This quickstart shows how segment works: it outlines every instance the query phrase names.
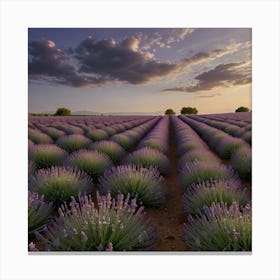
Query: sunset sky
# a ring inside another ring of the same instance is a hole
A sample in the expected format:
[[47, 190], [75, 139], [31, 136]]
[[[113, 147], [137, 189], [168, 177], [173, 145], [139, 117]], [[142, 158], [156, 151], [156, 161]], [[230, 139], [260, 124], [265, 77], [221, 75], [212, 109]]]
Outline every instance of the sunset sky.
[[90, 111], [103, 113], [118, 112], [122, 113], [127, 112], [161, 114], [168, 108], [172, 108], [177, 114], [183, 106], [196, 107], [200, 113], [214, 113], [231, 112], [240, 106], [251, 107], [251, 29], [243, 28], [123, 28], [108, 29], [80, 28], [75, 29], [49, 28], [30, 28], [28, 37], [29, 111], [34, 113], [55, 111], [59, 107], [66, 107], [74, 111]]

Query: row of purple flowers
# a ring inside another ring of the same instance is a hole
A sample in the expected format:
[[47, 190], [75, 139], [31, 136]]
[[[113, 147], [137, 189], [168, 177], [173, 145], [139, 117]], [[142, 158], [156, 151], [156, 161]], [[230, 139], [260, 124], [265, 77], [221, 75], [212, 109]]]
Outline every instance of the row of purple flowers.
[[242, 127], [233, 124], [229, 124], [229, 123], [225, 121], [215, 120], [211, 120], [201, 116], [191, 116], [189, 117], [193, 119], [204, 123], [221, 130], [229, 134], [234, 137], [240, 138], [247, 142], [247, 143], [251, 145], [251, 144], [252, 131], [251, 124], [247, 124], [247, 125], [241, 128]]
[[206, 141], [209, 146], [223, 159], [230, 160], [231, 167], [233, 167], [240, 177], [251, 181], [252, 152], [250, 145], [245, 142], [239, 138], [233, 137], [223, 131], [220, 130], [198, 121], [185, 116], [179, 117], [186, 123], [190, 125], [199, 135], [202, 139]]
[[125, 120], [121, 123], [118, 122], [114, 123], [109, 122], [103, 123], [91, 123], [85, 122], [81, 124], [75, 124], [73, 119], [73, 123], [66, 122], [61, 121], [52, 123], [47, 119], [49, 122], [41, 124], [40, 123], [35, 126], [31, 124], [28, 130], [29, 139], [36, 144], [47, 144], [52, 143], [62, 136], [75, 134], [84, 136], [88, 138], [93, 141], [103, 140], [108, 138], [113, 135], [138, 126], [145, 123], [150, 120], [155, 119], [155, 117], [145, 117], [143, 118], [139, 118], [132, 120]]
[[[156, 239], [156, 230], [149, 220], [143, 217], [141, 205], [150, 206], [156, 206], [165, 201], [166, 188], [162, 174], [167, 173], [169, 163], [167, 157], [159, 150], [149, 147], [151, 143], [164, 151], [168, 151], [168, 132], [169, 118], [154, 118], [138, 126], [115, 135], [111, 139], [86, 144], [86, 146], [69, 154], [60, 147], [52, 144], [42, 145], [34, 145], [30, 150], [30, 168], [34, 168], [29, 180], [30, 196], [37, 199], [30, 199], [29, 208], [29, 236], [31, 241], [34, 236], [44, 245], [46, 250], [70, 251], [101, 250], [113, 251], [136, 250], [146, 250], [151, 249]], [[129, 149], [136, 145], [143, 138], [137, 150], [126, 157], [124, 148]], [[102, 195], [97, 194], [97, 204], [96, 206], [88, 195], [92, 193], [95, 194], [97, 186]], [[50, 205], [59, 212], [59, 217], [51, 215]], [[32, 240], [29, 245], [29, 250], [38, 250]], [[37, 208], [46, 210], [37, 212], [41, 215], [35, 215]], [[117, 141], [122, 138], [128, 140], [128, 145], [123, 141]], [[124, 165], [114, 167], [112, 163]], [[79, 203], [73, 202], [78, 197]], [[70, 208], [68, 204], [71, 197]], [[52, 216], [52, 222], [49, 221]]]
[[185, 191], [183, 197], [183, 209], [188, 214], [188, 218], [184, 226], [183, 237], [186, 244], [191, 250], [198, 251], [251, 251], [251, 215], [250, 198], [247, 192], [241, 188], [240, 180], [231, 167], [228, 167], [221, 163], [220, 159], [210, 150], [206, 144], [194, 130], [180, 119], [176, 117], [172, 117], [177, 145], [178, 149], [180, 174], [180, 183]]

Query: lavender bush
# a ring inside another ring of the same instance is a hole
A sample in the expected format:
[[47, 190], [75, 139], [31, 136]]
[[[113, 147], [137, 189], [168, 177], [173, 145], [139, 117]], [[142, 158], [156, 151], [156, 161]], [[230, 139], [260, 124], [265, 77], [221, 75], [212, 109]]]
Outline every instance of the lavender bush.
[[129, 136], [122, 134], [116, 134], [112, 136], [110, 140], [111, 140], [117, 143], [121, 146], [126, 150], [130, 149], [133, 145], [133, 141], [132, 140]]
[[245, 147], [241, 147], [232, 154], [230, 161], [230, 163], [232, 166], [236, 171], [241, 178], [251, 180], [252, 159], [252, 152], [251, 148]]
[[115, 197], [120, 193], [125, 195], [130, 194], [132, 198], [137, 198], [138, 202], [145, 206], [157, 206], [165, 201], [166, 187], [163, 182], [163, 178], [158, 171], [158, 170], [152, 167], [147, 168], [139, 167], [129, 165], [127, 166], [118, 166], [106, 171], [103, 176], [99, 179], [100, 189], [105, 193], [110, 192], [113, 197]]
[[70, 153], [77, 150], [86, 148], [91, 142], [88, 138], [82, 135], [73, 134], [71, 135], [67, 135], [59, 137], [56, 143], [58, 146]]
[[130, 164], [138, 166], [147, 167], [154, 167], [158, 169], [161, 174], [167, 174], [169, 169], [169, 161], [167, 157], [162, 153], [157, 150], [148, 147], [144, 147], [144, 148], [139, 149], [128, 155], [128, 156], [123, 163], [128, 165]]
[[28, 129], [28, 138], [32, 140], [33, 143], [38, 144], [48, 144], [53, 143], [53, 141], [51, 137], [46, 134], [41, 132], [38, 130], [32, 129]]
[[60, 137], [66, 134], [65, 133], [65, 132], [61, 130], [57, 129], [53, 127], [48, 127], [44, 129], [44, 132], [50, 136], [54, 141], [58, 139]]
[[195, 150], [191, 150], [182, 155], [179, 161], [179, 165], [180, 169], [184, 168], [184, 167], [186, 164], [187, 163], [199, 161], [208, 162], [217, 162], [218, 158], [211, 152], [209, 150], [203, 149], [193, 149]]
[[66, 128], [66, 133], [69, 134], [75, 134], [80, 135], [84, 133], [83, 129], [79, 127], [75, 126], [68, 126], [70, 127]]
[[34, 192], [28, 191], [28, 238], [30, 239], [34, 237], [34, 232], [36, 231], [40, 232], [50, 220], [51, 219], [52, 207], [52, 203], [46, 203], [43, 196], [39, 196], [38, 194]]
[[222, 139], [219, 143], [215, 144], [216, 149], [221, 158], [225, 159], [229, 159], [232, 153], [236, 150], [241, 147], [245, 145], [244, 141], [241, 140], [237, 138], [230, 137], [226, 137]]
[[189, 187], [190, 185], [195, 183], [199, 183], [213, 179], [231, 179], [236, 177], [232, 169], [224, 165], [220, 164], [216, 162], [205, 162], [201, 161], [201, 162], [186, 163], [184, 167], [184, 168], [181, 169], [180, 174], [180, 180], [181, 184], [185, 189]]
[[91, 130], [87, 132], [87, 135], [91, 140], [96, 141], [104, 140], [108, 138], [109, 136], [109, 135], [105, 130], [101, 129], [93, 129], [95, 130]]
[[32, 175], [35, 171], [36, 170], [36, 166], [34, 161], [32, 160], [28, 160], [28, 176]]
[[59, 216], [55, 218], [52, 224], [46, 228], [44, 236], [39, 233], [36, 234], [37, 238], [44, 244], [47, 250], [58, 251], [127, 251], [150, 250], [154, 244], [156, 237], [156, 233], [155, 226], [151, 225], [150, 220], [144, 218], [143, 213], [143, 207], [138, 208], [134, 198], [129, 205], [129, 194], [125, 200], [123, 195], [118, 195], [117, 199], [111, 199], [110, 194], [101, 197], [97, 191], [97, 197], [98, 209], [94, 204], [90, 196], [80, 196], [78, 203], [73, 197], [69, 207], [65, 204], [60, 207], [59, 212]]
[[234, 180], [229, 180], [222, 179], [218, 180], [212, 180], [196, 184], [190, 185], [184, 194], [183, 199], [183, 207], [184, 211], [191, 214], [195, 214], [202, 210], [203, 206], [211, 206], [213, 202], [223, 202], [230, 206], [234, 201], [238, 202], [240, 206], [244, 206], [248, 203], [249, 199], [248, 195], [244, 189], [241, 190], [240, 181]]
[[251, 207], [248, 203], [241, 211], [238, 202], [233, 202], [231, 206], [228, 207], [225, 203], [213, 203], [211, 207], [205, 206], [202, 211], [193, 216], [191, 214], [188, 219], [189, 223], [184, 225], [184, 234], [183, 234], [186, 245], [194, 251], [251, 251], [252, 233]]
[[242, 136], [242, 140], [243, 138], [247, 143], [251, 145], [252, 141], [252, 132], [250, 131], [245, 132]]
[[35, 164], [37, 169], [46, 168], [53, 166], [56, 166], [61, 164], [64, 158], [67, 154], [64, 150], [53, 144], [46, 144], [42, 145], [36, 145], [32, 146], [29, 150], [29, 159], [34, 161]]
[[117, 129], [114, 127], [112, 127], [108, 126], [104, 128], [104, 131], [110, 136], [111, 136], [117, 133]]
[[77, 168], [84, 171], [88, 174], [95, 180], [104, 173], [104, 171], [112, 166], [113, 164], [110, 158], [105, 154], [98, 151], [83, 150], [79, 150], [71, 154], [65, 159], [64, 164], [65, 166], [69, 166]]
[[49, 202], [53, 202], [53, 205], [57, 207], [60, 206], [63, 201], [68, 201], [72, 196], [76, 196], [80, 193], [86, 193], [92, 188], [93, 184], [92, 180], [87, 174], [82, 171], [78, 170], [68, 167], [53, 167], [49, 169], [41, 169], [36, 172], [34, 176], [31, 176], [29, 183], [29, 188], [34, 191], [35, 191], [40, 195], [44, 195], [45, 200]]
[[125, 154], [125, 151], [120, 145], [113, 141], [103, 140], [105, 141], [101, 141], [94, 143], [90, 144], [89, 148], [95, 150], [99, 151], [108, 155], [114, 163], [117, 163], [121, 161]]

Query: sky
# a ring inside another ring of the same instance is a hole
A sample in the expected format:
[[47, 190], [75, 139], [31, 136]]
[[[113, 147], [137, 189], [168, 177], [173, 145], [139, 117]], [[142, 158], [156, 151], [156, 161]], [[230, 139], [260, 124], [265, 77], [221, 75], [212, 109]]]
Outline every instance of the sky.
[[241, 105], [251, 109], [251, 29], [244, 28], [95, 28], [29, 28], [28, 35], [28, 104], [30, 113], [53, 112], [59, 107], [68, 107], [72, 112], [79, 111], [89, 111], [101, 113], [127, 113], [162, 114], [166, 109], [171, 108], [178, 114], [182, 107], [196, 107], [201, 114], [232, 112]]

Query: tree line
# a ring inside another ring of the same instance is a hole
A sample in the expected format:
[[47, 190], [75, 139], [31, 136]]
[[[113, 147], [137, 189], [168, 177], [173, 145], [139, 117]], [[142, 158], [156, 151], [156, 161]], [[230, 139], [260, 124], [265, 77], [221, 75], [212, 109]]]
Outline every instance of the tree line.
[[[198, 112], [197, 108], [193, 107], [184, 107], [180, 110], [180, 114], [197, 114]], [[250, 111], [249, 108], [241, 106], [241, 107], [238, 108], [234, 111], [237, 112], [248, 112]], [[165, 111], [165, 115], [174, 115], [177, 113], [174, 110], [169, 108]]]

